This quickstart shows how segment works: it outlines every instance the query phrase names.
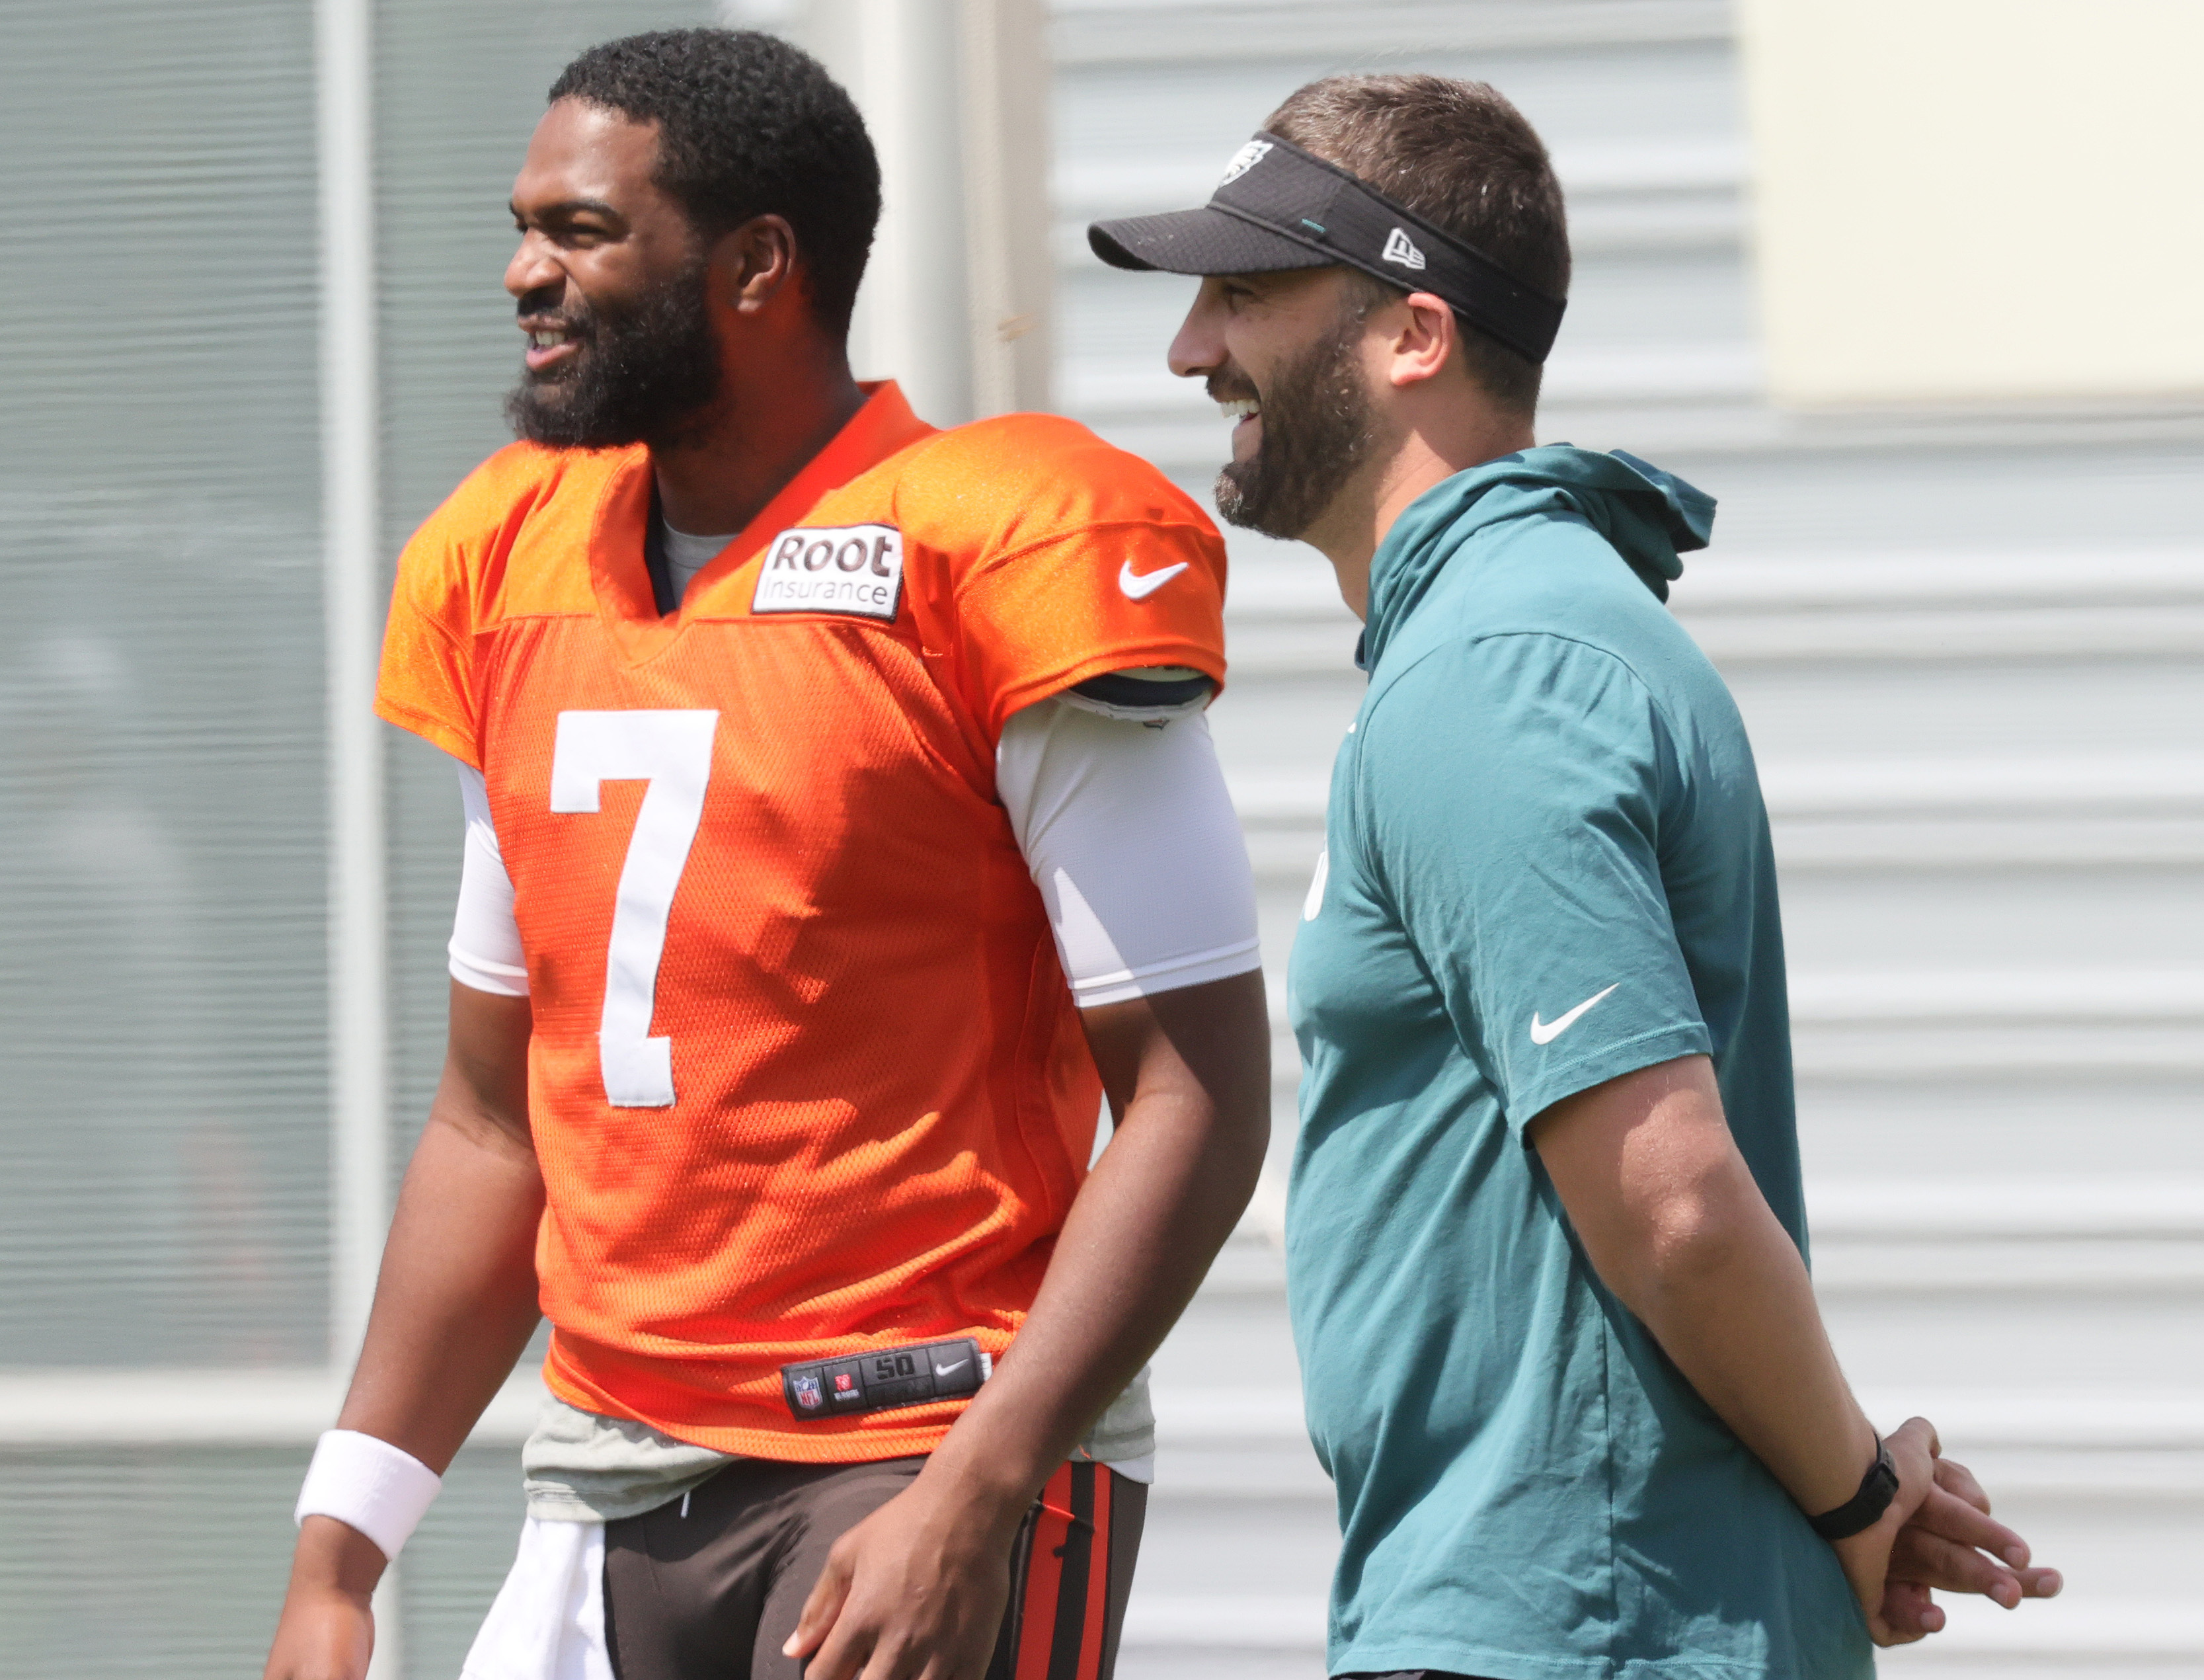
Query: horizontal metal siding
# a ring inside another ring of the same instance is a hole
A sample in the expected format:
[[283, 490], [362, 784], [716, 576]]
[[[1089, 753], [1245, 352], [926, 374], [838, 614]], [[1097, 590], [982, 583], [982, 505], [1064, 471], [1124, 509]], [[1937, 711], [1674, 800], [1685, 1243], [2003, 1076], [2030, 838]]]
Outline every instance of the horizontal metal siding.
[[9, 380], [0, 416], [0, 1365], [251, 1362], [317, 1356], [326, 1336], [322, 693], [315, 349], [315, 216], [310, 17], [295, 6], [249, 0], [177, 9], [140, 0], [13, 9], [0, 68], [0, 144], [15, 161], [0, 351]]
[[[310, 1451], [311, 1436], [276, 1446], [125, 1442], [0, 1452], [0, 1658], [9, 1680], [228, 1680], [260, 1671], [283, 1595], [295, 1534], [289, 1517]], [[445, 1490], [407, 1549], [402, 1578], [406, 1672], [429, 1680], [453, 1680], [489, 1602], [512, 1563], [523, 1509], [513, 1442], [509, 1436], [463, 1451], [447, 1475]]]

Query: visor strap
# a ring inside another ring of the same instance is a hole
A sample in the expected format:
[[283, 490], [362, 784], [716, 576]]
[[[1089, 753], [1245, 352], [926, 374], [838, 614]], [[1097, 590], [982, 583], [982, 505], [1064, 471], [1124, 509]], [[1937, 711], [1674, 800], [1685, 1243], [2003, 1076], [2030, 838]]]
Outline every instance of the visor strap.
[[1566, 305], [1520, 282], [1489, 258], [1347, 171], [1274, 135], [1262, 132], [1242, 151], [1210, 201], [1210, 207], [1306, 246], [1326, 262], [1348, 264], [1407, 291], [1428, 291], [1443, 299], [1465, 320], [1533, 362], [1543, 363], [1558, 331]]

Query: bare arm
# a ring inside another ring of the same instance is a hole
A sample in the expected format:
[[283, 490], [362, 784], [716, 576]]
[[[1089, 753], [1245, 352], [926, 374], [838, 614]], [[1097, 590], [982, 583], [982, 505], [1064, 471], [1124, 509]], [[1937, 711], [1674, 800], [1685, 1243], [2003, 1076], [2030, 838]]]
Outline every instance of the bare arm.
[[1084, 1012], [1082, 1018], [1108, 1093], [1117, 1128], [1069, 1214], [1044, 1283], [1015, 1346], [933, 1458], [978, 1486], [992, 1485], [1021, 1514], [1101, 1411], [1126, 1387], [1178, 1319], [1252, 1197], [1269, 1139], [1269, 1033], [1261, 974], [1250, 974]]
[[[1850, 1392], [1831, 1347], [1801, 1255], [1766, 1202], [1728, 1131], [1709, 1060], [1695, 1055], [1641, 1070], [1565, 1100], [1534, 1119], [1529, 1133], [1591, 1262], [1604, 1284], [1644, 1322], [1696, 1390], [1808, 1513], [1832, 1510], [1851, 1498], [1875, 1456], [1876, 1434]], [[2017, 1565], [2028, 1561], [2021, 1539], [1937, 1478], [1934, 1429], [1915, 1418], [1888, 1440], [1901, 1489], [1880, 1523], [1834, 1546], [1881, 1644], [1901, 1642], [1934, 1630], [1941, 1616], [1923, 1620], [1927, 1594], [1893, 1591], [1893, 1546], [1912, 1522], [1897, 1568], [1927, 1584], [1987, 1593], [2007, 1606], [2058, 1590], [2055, 1573], [2011, 1570], [1966, 1552], [1988, 1545]]]
[[[425, 1129], [408, 1168], [383, 1259], [364, 1344], [338, 1424], [392, 1443], [441, 1474], [512, 1368], [538, 1321], [533, 1244], [544, 1198], [526, 1118], [526, 1059], [530, 1019], [528, 999], [495, 996], [453, 983], [447, 1062]], [[374, 1542], [336, 1519], [314, 1515], [302, 1524], [285, 1606], [266, 1671], [267, 1680], [358, 1680], [364, 1672], [373, 1636], [367, 1601], [387, 1563]]]
[[927, 1672], [960, 1676], [984, 1671], [1007, 1594], [1009, 1546], [1027, 1509], [1099, 1414], [1130, 1381], [1183, 1309], [1252, 1196], [1268, 1139], [1269, 1033], [1260, 974], [1253, 973], [1085, 1012], [1082, 1016], [1118, 1128], [1070, 1210], [1041, 1289], [1014, 1346], [907, 1492], [842, 1538], [805, 1609], [790, 1653], [810, 1655], [810, 1680], [849, 1680], [874, 1659], [881, 1674]]
[[451, 1030], [442, 1079], [401, 1189], [361, 1356], [338, 1423], [400, 1446], [441, 1474], [507, 1378], [540, 1320], [534, 1246], [545, 1198], [527, 1121], [526, 1061], [530, 1018], [530, 1000], [477, 992], [455, 982], [451, 985]]
[[1560, 1102], [1534, 1120], [1530, 1135], [1591, 1263], [1603, 1282], [1642, 1320], [1699, 1393], [1808, 1512], [1832, 1509], [1850, 1499], [1875, 1457], [1876, 1433], [1851, 1394], [1823, 1327], [1803, 1258], [1759, 1191], [1727, 1127], [1709, 1061], [1696, 1055], [1639, 1071]]

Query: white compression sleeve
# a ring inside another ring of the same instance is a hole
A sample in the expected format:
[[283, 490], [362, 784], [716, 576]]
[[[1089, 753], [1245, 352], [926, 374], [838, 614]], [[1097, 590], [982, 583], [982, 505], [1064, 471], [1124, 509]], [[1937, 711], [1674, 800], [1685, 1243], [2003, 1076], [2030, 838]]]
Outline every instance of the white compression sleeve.
[[1204, 716], [1182, 715], [1162, 725], [1129, 721], [1049, 700], [1014, 714], [1004, 727], [998, 754], [998, 789], [1030, 870], [1046, 900], [1064, 971], [1081, 1007], [1121, 1001], [1248, 972], [1260, 966], [1255, 899], [1248, 857]]
[[514, 890], [504, 864], [490, 813], [483, 772], [461, 763], [459, 771], [465, 824], [461, 880], [452, 937], [447, 947], [451, 977], [474, 989], [505, 996], [527, 996], [530, 989], [524, 953], [514, 912]]

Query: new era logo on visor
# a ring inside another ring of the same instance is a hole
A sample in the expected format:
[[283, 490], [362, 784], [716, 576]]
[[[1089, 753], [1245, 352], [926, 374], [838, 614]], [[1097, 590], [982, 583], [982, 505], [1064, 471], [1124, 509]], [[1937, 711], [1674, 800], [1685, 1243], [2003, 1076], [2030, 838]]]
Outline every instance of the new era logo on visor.
[[1235, 154], [1218, 183], [1220, 187], [1237, 180], [1263, 158], [1272, 148], [1272, 142], [1252, 140]]
[[898, 611], [904, 555], [898, 530], [881, 524], [844, 527], [790, 529], [776, 536], [767, 548], [751, 603], [751, 613], [823, 613], [860, 615], [892, 622]]
[[1427, 266], [1425, 254], [1416, 246], [1401, 229], [1396, 226], [1390, 230], [1381, 254], [1383, 260], [1401, 265], [1413, 270], [1422, 270]]

